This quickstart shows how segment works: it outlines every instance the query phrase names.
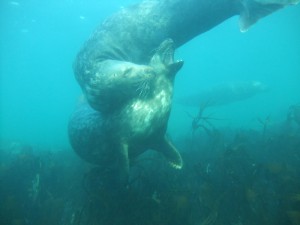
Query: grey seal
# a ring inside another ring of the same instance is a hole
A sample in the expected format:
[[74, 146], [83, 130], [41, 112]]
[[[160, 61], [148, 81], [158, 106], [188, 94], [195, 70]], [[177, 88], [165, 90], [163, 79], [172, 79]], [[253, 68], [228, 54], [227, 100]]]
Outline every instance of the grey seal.
[[83, 107], [75, 112], [69, 123], [69, 131], [70, 141], [75, 151], [83, 158], [90, 162], [98, 164], [115, 165], [121, 173], [128, 174], [129, 160], [150, 148], [161, 151], [175, 168], [182, 168], [182, 161], [178, 152], [165, 135], [172, 100], [173, 80], [176, 73], [182, 65], [182, 61], [174, 62], [173, 58], [174, 50], [198, 35], [210, 29], [229, 18], [236, 15], [240, 15], [240, 29], [244, 31], [261, 18], [286, 5], [299, 3], [299, 0], [164, 0], [145, 0], [140, 3], [130, 7], [124, 8], [105, 20], [96, 30], [85, 44], [78, 54], [74, 63], [75, 76], [83, 91], [89, 105]]
[[[144, 68], [146, 75], [143, 75], [143, 80], [137, 75], [138, 86], [134, 87], [135, 95], [128, 99], [122, 107], [116, 107], [115, 110], [109, 113], [104, 113], [94, 110], [87, 104], [81, 105], [74, 113], [69, 123], [69, 136], [72, 147], [81, 157], [89, 162], [99, 165], [105, 165], [112, 170], [116, 170], [123, 180], [128, 176], [130, 160], [149, 149], [157, 150], [162, 153], [173, 167], [178, 168], [182, 168], [182, 160], [178, 151], [165, 135], [172, 101], [174, 77], [177, 72], [183, 65], [183, 61], [174, 61], [173, 57], [174, 53], [174, 44], [171, 39], [167, 39], [158, 47], [148, 66]], [[122, 82], [129, 80], [129, 86], [133, 84], [131, 79], [126, 79]], [[133, 74], [130, 70], [128, 73]], [[125, 93], [128, 87], [126, 86]]]

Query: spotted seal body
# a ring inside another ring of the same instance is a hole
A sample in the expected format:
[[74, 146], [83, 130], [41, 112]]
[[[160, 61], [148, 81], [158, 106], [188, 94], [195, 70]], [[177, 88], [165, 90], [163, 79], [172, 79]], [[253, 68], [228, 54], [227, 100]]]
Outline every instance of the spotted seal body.
[[90, 162], [100, 165], [107, 165], [107, 167], [119, 170], [118, 174], [123, 174], [122, 177], [126, 177], [128, 173], [130, 159], [134, 158], [148, 149], [153, 149], [161, 152], [168, 160], [173, 167], [178, 168], [182, 168], [182, 160], [179, 153], [176, 149], [165, 136], [172, 101], [174, 76], [184, 63], [181, 61], [174, 62], [173, 58], [174, 52], [174, 45], [172, 40], [168, 39], [161, 44], [152, 58], [147, 70], [151, 70], [151, 76], [148, 75], [146, 79], [136, 91], [136, 95], [128, 100], [121, 107], [117, 107], [113, 112], [107, 113], [102, 113], [93, 109], [87, 104], [82, 105], [73, 115], [69, 124], [69, 133], [71, 144], [74, 149], [81, 157]]

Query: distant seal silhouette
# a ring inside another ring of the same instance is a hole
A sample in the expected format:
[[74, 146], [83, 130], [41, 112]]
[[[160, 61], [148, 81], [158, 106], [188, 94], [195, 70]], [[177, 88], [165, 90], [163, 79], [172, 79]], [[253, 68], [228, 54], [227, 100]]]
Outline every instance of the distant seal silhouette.
[[197, 107], [202, 106], [209, 107], [216, 106], [233, 103], [234, 102], [244, 100], [254, 96], [260, 93], [268, 92], [269, 88], [265, 85], [258, 81], [245, 81], [241, 82], [234, 82], [218, 85], [208, 89], [199, 91], [196, 93], [191, 95], [178, 97], [175, 101], [180, 104], [187, 106]]
[[70, 140], [73, 147], [80, 156], [91, 162], [102, 164], [101, 159], [107, 156], [112, 159], [111, 164], [116, 163], [120, 165], [121, 171], [127, 171], [130, 156], [139, 154], [148, 148], [160, 149], [169, 160], [176, 167], [180, 168], [182, 164], [180, 156], [171, 143], [165, 138], [165, 134], [171, 103], [172, 82], [166, 77], [173, 77], [183, 63], [173, 63], [170, 59], [173, 55], [173, 48], [177, 48], [198, 35], [210, 29], [227, 19], [235, 15], [240, 15], [240, 27], [243, 32], [260, 18], [288, 4], [297, 4], [299, 0], [161, 0], [146, 0], [131, 7], [124, 8], [104, 21], [85, 44], [78, 54], [74, 64], [75, 75], [89, 104], [93, 109], [78, 110], [70, 121], [69, 130]]
[[[128, 174], [130, 159], [134, 158], [148, 149], [156, 150], [162, 153], [173, 167], [178, 168], [182, 168], [182, 160], [180, 155], [176, 149], [165, 136], [172, 101], [174, 76], [183, 65], [183, 61], [178, 61], [174, 62], [173, 58], [174, 52], [174, 44], [171, 39], [167, 39], [158, 47], [148, 66], [143, 69], [147, 72], [142, 82], [137, 73], [138, 86], [134, 87], [135, 94], [122, 107], [118, 107], [113, 111], [109, 113], [102, 113], [93, 109], [87, 104], [80, 107], [73, 115], [69, 124], [69, 135], [71, 144], [75, 151], [83, 158], [89, 162], [100, 165], [108, 165], [108, 167], [117, 169], [120, 176], [125, 180]], [[131, 87], [131, 79], [125, 79], [121, 82], [128, 82]], [[125, 83], [122, 88], [126, 85], [125, 95], [128, 88]], [[133, 73], [130, 70], [126, 73]], [[113, 90], [122, 92], [122, 90]]]

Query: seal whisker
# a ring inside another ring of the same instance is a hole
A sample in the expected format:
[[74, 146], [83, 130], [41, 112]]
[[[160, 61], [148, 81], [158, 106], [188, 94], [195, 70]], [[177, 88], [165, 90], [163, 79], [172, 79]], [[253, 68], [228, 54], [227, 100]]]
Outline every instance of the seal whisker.
[[142, 80], [142, 81], [137, 83], [137, 87], [136, 91], [138, 92], [138, 96], [142, 98], [148, 97], [147, 96], [149, 92], [149, 84], [148, 80]]

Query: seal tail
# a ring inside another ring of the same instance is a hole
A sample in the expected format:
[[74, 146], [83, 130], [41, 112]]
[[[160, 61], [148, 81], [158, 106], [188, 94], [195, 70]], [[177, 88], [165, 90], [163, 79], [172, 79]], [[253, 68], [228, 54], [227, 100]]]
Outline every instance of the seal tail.
[[240, 18], [239, 24], [241, 32], [246, 32], [250, 27], [252, 25], [258, 21], [260, 19], [288, 5], [294, 5], [299, 3], [299, 0], [242, 0], [243, 9]]

